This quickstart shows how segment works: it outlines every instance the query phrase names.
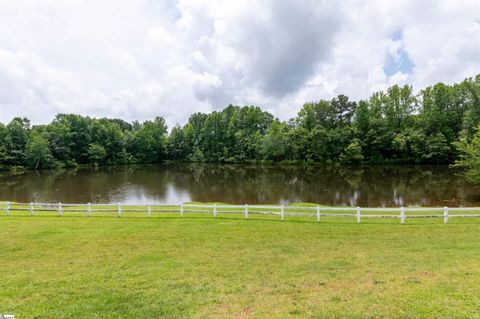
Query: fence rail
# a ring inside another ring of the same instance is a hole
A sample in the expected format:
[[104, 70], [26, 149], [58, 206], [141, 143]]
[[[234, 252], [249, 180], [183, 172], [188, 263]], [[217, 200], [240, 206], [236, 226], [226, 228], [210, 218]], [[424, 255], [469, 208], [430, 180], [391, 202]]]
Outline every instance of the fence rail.
[[76, 213], [82, 216], [105, 216], [104, 214], [120, 217], [128, 215], [151, 217], [155, 213], [178, 213], [182, 218], [186, 213], [193, 214], [210, 214], [215, 218], [220, 214], [241, 214], [247, 220], [251, 214], [279, 216], [282, 221], [288, 216], [298, 216], [311, 217], [320, 223], [322, 217], [355, 218], [358, 224], [364, 218], [398, 218], [403, 225], [407, 218], [443, 218], [444, 223], [448, 223], [449, 218], [480, 218], [480, 207], [389, 207], [385, 208], [379, 207], [336, 207], [314, 206], [256, 205], [194, 204], [157, 204], [153, 205], [148, 203], [143, 205], [118, 203], [114, 204], [95, 204], [33, 203], [6, 202], [0, 206], [0, 212], [4, 212], [3, 216], [11, 216], [13, 212], [25, 213], [31, 216], [37, 214], [53, 213], [59, 216]]

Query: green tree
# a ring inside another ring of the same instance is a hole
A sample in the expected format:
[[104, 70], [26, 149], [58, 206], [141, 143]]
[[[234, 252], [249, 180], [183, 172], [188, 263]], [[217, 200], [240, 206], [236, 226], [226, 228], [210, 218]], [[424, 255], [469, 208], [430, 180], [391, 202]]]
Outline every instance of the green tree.
[[459, 158], [455, 162], [454, 167], [459, 167], [465, 169], [465, 176], [471, 181], [475, 183], [480, 183], [480, 126], [479, 126], [471, 141], [470, 141], [465, 137], [453, 143], [459, 152]]
[[362, 154], [362, 150], [359, 142], [358, 141], [354, 141], [348, 145], [345, 149], [343, 153], [341, 154], [339, 159], [341, 164], [361, 164], [364, 158]]
[[167, 127], [164, 119], [160, 117], [156, 117], [153, 121], [145, 121], [139, 130], [135, 132], [134, 145], [133, 152], [134, 150], [134, 157], [140, 162], [147, 162], [154, 163], [163, 161], [166, 157], [167, 135]]
[[106, 152], [106, 155], [104, 161], [109, 164], [114, 164], [125, 163], [128, 156], [127, 156], [125, 148], [125, 134], [120, 127], [117, 121], [111, 121], [107, 119], [102, 119], [98, 120], [93, 120], [90, 125], [90, 129], [91, 135], [90, 139], [92, 143], [102, 145]]
[[26, 149], [31, 128], [30, 127], [30, 123], [29, 119], [16, 117], [7, 125], [7, 135], [5, 139], [7, 154], [8, 164], [13, 165], [25, 165], [26, 161]]
[[181, 160], [186, 159], [187, 155], [186, 149], [187, 149], [184, 130], [179, 126], [175, 126], [172, 130], [168, 139], [168, 158], [174, 160]]
[[107, 155], [107, 151], [105, 150], [104, 146], [101, 145], [96, 143], [92, 143], [88, 145], [88, 150], [87, 152], [89, 160], [96, 166], [103, 163]]
[[7, 150], [7, 142], [8, 130], [6, 126], [2, 123], [0, 123], [0, 169], [2, 169], [8, 165], [11, 160]]
[[55, 162], [53, 157], [50, 151], [48, 142], [39, 132], [33, 131], [30, 136], [26, 149], [26, 162], [29, 167], [34, 169], [45, 168], [50, 168], [54, 166]]
[[475, 133], [478, 123], [480, 123], [480, 74], [473, 79], [471, 78], [466, 79], [459, 85], [455, 86], [457, 92], [459, 92], [458, 96], [460, 96], [459, 100], [464, 106], [465, 111], [463, 115], [462, 124], [462, 134], [467, 138], [472, 138]]
[[85, 164], [89, 162], [88, 153], [88, 149], [91, 139], [92, 119], [74, 114], [58, 114], [50, 125], [46, 126], [47, 136], [52, 153], [55, 158], [65, 163], [66, 165]]
[[263, 137], [262, 144], [261, 152], [264, 159], [274, 161], [280, 161], [284, 160], [288, 158], [289, 148], [287, 137], [288, 129], [288, 125], [277, 120], [272, 122], [268, 129], [268, 133]]

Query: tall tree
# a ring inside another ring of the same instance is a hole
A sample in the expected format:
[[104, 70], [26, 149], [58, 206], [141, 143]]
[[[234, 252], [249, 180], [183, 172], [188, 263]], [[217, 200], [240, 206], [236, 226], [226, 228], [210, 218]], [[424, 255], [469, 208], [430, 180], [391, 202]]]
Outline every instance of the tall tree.
[[166, 158], [167, 131], [167, 127], [164, 119], [160, 117], [156, 117], [153, 121], [145, 121], [135, 135], [134, 148], [134, 157], [140, 162], [160, 162]]
[[50, 151], [48, 142], [38, 131], [33, 131], [30, 135], [29, 140], [26, 147], [26, 162], [29, 167], [34, 169], [45, 168], [50, 168], [54, 166], [55, 162], [53, 157]]

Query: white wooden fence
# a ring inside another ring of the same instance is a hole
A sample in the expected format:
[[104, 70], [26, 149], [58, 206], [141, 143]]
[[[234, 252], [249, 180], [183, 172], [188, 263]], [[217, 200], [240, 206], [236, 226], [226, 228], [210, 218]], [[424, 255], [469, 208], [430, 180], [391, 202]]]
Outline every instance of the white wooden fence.
[[346, 207], [306, 206], [262, 205], [246, 205], [188, 204], [181, 203], [169, 205], [147, 204], [143, 205], [131, 204], [90, 204], [34, 203], [14, 203], [6, 202], [0, 210], [4, 212], [3, 216], [19, 215], [52, 214], [60, 216], [66, 214], [79, 216], [107, 215], [121, 217], [126, 215], [139, 217], [141, 216], [152, 217], [152, 214], [171, 213], [178, 213], [182, 218], [185, 213], [194, 214], [211, 214], [215, 218], [220, 214], [241, 214], [247, 220], [251, 214], [280, 216], [280, 220], [284, 221], [286, 216], [308, 216], [320, 223], [322, 217], [346, 217], [355, 218], [358, 224], [364, 218], [398, 218], [403, 225], [407, 218], [443, 218], [444, 223], [448, 223], [449, 218], [480, 218], [480, 207], [402, 207], [392, 208], [388, 207], [376, 208]]

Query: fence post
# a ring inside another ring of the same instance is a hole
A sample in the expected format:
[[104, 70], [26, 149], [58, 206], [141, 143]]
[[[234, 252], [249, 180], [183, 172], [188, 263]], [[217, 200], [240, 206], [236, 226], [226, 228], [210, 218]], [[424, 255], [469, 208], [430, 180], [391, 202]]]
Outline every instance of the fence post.
[[92, 210], [91, 205], [91, 203], [88, 203], [87, 206], [87, 216], [90, 217], [91, 215]]
[[10, 216], [10, 202], [7, 201], [6, 204], [6, 216]]
[[58, 215], [59, 217], [62, 216], [62, 204], [60, 201], [58, 204]]
[[405, 208], [403, 207], [401, 207], [401, 224], [405, 224]]
[[214, 204], [213, 207], [213, 217], [216, 218], [217, 212], [216, 208], [216, 204]]
[[183, 217], [184, 211], [183, 203], [180, 203], [180, 216]]
[[248, 204], [245, 204], [245, 219], [248, 219]]
[[33, 216], [34, 214], [34, 209], [33, 202], [30, 202], [29, 206], [30, 208], [30, 215]]
[[150, 217], [151, 217], [151, 204], [149, 203], [147, 203], [147, 216]]
[[122, 208], [121, 203], [118, 203], [118, 210], [117, 211], [118, 217], [121, 217], [122, 213]]
[[320, 207], [318, 206], [317, 205], [316, 210], [317, 222], [320, 222]]
[[357, 207], [357, 223], [360, 223], [361, 221], [361, 211], [360, 207]]
[[281, 205], [281, 220], [284, 221], [284, 205]]
[[448, 207], [444, 207], [444, 223], [448, 223]]

